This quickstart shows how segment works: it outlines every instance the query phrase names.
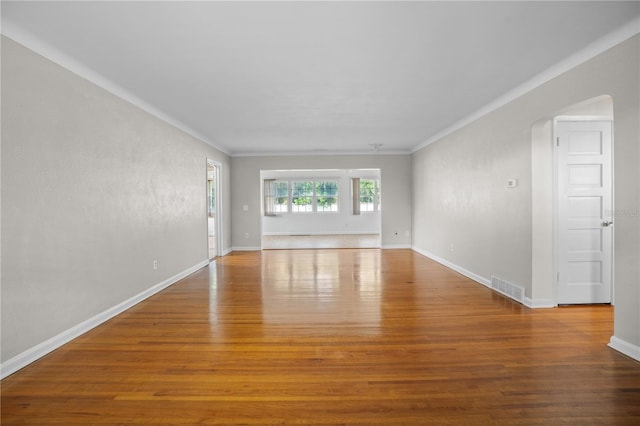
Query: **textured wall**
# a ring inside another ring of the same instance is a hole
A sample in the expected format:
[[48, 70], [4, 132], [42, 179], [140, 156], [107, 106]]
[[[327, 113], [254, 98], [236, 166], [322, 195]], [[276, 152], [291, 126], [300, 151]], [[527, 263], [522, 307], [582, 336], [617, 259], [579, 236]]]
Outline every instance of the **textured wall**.
[[[406, 231], [411, 232], [411, 161], [409, 155], [356, 155], [334, 156], [317, 155], [310, 156], [236, 157], [232, 158], [232, 188], [231, 207], [233, 216], [232, 231], [232, 246], [236, 248], [260, 248], [260, 202], [260, 170], [317, 169], [352, 169], [375, 168], [381, 170], [382, 201], [381, 235], [383, 246], [411, 246], [411, 237], [406, 235]], [[249, 206], [249, 211], [243, 211], [243, 205]], [[245, 239], [245, 233], [250, 235]]]
[[[206, 184], [206, 157], [222, 162], [224, 183], [223, 196], [228, 201], [229, 160], [227, 156], [8, 39], [2, 38], [2, 362], [86, 320], [207, 259]], [[153, 261], [158, 259], [158, 270], [153, 270]], [[227, 220], [225, 234], [230, 234]]]
[[[615, 336], [633, 345], [640, 346], [640, 240], [639, 195], [640, 83], [640, 36], [636, 36], [584, 63], [413, 154], [413, 215], [414, 245], [417, 249], [429, 252], [485, 278], [492, 274], [526, 288], [527, 297], [532, 296], [532, 181], [532, 129], [534, 125], [564, 112], [567, 107], [604, 95], [609, 95], [613, 100], [614, 121], [615, 239], [614, 273], [615, 277]], [[520, 186], [512, 189], [506, 188], [506, 180], [517, 177]]]

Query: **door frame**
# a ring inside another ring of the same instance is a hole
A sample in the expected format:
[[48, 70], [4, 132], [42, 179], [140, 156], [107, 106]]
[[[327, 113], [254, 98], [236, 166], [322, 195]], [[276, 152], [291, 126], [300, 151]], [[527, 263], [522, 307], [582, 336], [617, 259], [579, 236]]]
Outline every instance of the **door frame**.
[[215, 225], [216, 257], [222, 256], [223, 250], [223, 237], [222, 232], [223, 228], [222, 223], [222, 213], [221, 172], [221, 163], [207, 157], [205, 167], [205, 193], [206, 207], [205, 211], [207, 222], [206, 232], [207, 234], [207, 260], [213, 260], [209, 256], [209, 229], [208, 224], [209, 214], [208, 169], [210, 164], [214, 166], [215, 180], [215, 212], [216, 210]]
[[[559, 181], [558, 177], [559, 169], [559, 154], [558, 146], [556, 142], [558, 135], [558, 122], [573, 122], [606, 121], [611, 122], [611, 200], [612, 217], [615, 210], [615, 182], [614, 178], [615, 174], [614, 143], [614, 121], [611, 116], [601, 115], [558, 115], [553, 118], [552, 125], [553, 167], [553, 256], [554, 304], [558, 307], [559, 265], [560, 250], [559, 247], [560, 240], [559, 235], [560, 231], [559, 226]], [[614, 272], [615, 250], [615, 226], [612, 231], [611, 240], [611, 297], [611, 306], [615, 306], [615, 276]]]

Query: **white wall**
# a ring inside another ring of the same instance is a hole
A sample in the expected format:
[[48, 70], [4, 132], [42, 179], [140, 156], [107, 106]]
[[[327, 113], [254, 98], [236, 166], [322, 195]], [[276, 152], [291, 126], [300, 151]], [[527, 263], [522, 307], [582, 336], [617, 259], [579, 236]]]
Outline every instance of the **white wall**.
[[[551, 119], [569, 106], [604, 95], [612, 96], [614, 109], [615, 219], [615, 328], [612, 342], [620, 351], [625, 344], [628, 352], [640, 358], [640, 217], [639, 135], [640, 131], [640, 36], [636, 36], [622, 43], [418, 151], [413, 156], [413, 212], [414, 246], [418, 251], [438, 257], [484, 279], [494, 275], [524, 287], [529, 298], [536, 292], [532, 285], [532, 186], [532, 129], [545, 130], [533, 125]], [[505, 182], [510, 178], [518, 178], [518, 188], [508, 189]]]
[[[353, 155], [333, 156], [329, 155], [299, 156], [232, 157], [232, 186], [231, 207], [233, 216], [232, 231], [232, 244], [235, 250], [260, 249], [261, 225], [261, 191], [260, 174], [262, 170], [319, 169], [380, 169], [382, 197], [381, 235], [383, 248], [402, 247], [411, 247], [411, 161], [409, 155], [375, 155]], [[244, 205], [248, 206], [248, 211], [243, 210]]]
[[262, 179], [297, 180], [301, 181], [318, 179], [323, 180], [335, 180], [338, 184], [338, 212], [280, 213], [273, 216], [262, 216], [262, 235], [300, 235], [304, 234], [313, 235], [344, 234], [379, 234], [381, 230], [380, 212], [362, 212], [358, 215], [352, 215], [351, 178], [375, 179], [379, 180], [380, 170], [345, 169], [337, 170], [317, 170], [261, 171]]
[[[228, 207], [225, 217], [229, 218], [229, 157], [12, 41], [2, 37], [2, 302], [2, 362], [13, 359], [173, 277], [207, 261], [206, 158], [222, 163], [223, 201]], [[230, 247], [230, 227], [227, 219], [224, 230], [226, 250]], [[158, 270], [153, 270], [153, 261], [158, 259]]]

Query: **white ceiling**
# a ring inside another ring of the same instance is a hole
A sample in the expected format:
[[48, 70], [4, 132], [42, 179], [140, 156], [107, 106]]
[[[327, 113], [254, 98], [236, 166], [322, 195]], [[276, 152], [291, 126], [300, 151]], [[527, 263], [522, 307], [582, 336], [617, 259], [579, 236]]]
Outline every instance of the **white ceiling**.
[[549, 69], [562, 70], [558, 63], [577, 62], [639, 31], [640, 2], [431, 2], [159, 2], [2, 2], [2, 32], [232, 155], [343, 152], [372, 152], [372, 144], [380, 144], [379, 152], [409, 152], [515, 92], [554, 75]]

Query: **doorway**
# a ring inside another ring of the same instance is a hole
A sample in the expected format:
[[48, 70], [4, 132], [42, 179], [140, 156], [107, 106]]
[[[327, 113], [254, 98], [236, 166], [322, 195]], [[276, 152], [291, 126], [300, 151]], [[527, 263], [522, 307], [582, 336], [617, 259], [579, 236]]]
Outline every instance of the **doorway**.
[[207, 230], [208, 252], [208, 259], [211, 260], [220, 255], [221, 247], [220, 216], [220, 164], [208, 159], [207, 162]]
[[586, 118], [582, 120], [568, 117], [555, 119], [556, 181], [556, 215], [557, 219], [556, 244], [556, 266], [557, 304], [588, 304], [612, 302], [613, 213], [612, 184], [612, 122], [608, 120]]

